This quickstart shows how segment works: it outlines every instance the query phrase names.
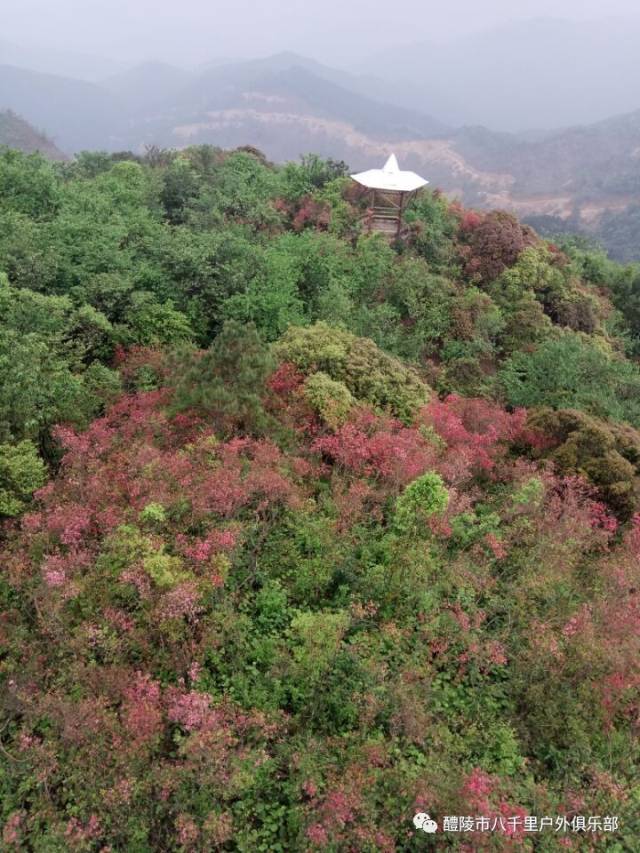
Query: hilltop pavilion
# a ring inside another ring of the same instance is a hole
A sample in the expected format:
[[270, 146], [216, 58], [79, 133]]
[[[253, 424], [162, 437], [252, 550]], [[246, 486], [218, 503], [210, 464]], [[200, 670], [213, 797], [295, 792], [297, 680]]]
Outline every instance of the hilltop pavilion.
[[403, 217], [407, 202], [421, 189], [429, 183], [413, 171], [400, 171], [396, 156], [392, 153], [382, 169], [372, 169], [351, 176], [353, 180], [370, 190], [370, 206], [367, 221], [369, 231], [378, 231], [391, 240], [400, 238], [402, 233]]

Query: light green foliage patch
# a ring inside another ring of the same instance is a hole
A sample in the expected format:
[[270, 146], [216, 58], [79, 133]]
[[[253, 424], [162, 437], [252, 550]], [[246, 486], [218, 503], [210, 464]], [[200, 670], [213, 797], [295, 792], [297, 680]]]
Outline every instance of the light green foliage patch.
[[6, 444], [0, 444], [0, 515], [12, 517], [20, 514], [24, 509], [34, 491], [44, 485], [47, 475], [45, 466], [32, 442], [24, 440], [14, 445]]
[[344, 383], [335, 381], [322, 371], [318, 371], [307, 378], [304, 384], [304, 392], [307, 399], [320, 415], [323, 421], [330, 427], [336, 430], [346, 419], [355, 402], [354, 398]]
[[448, 495], [440, 474], [433, 472], [428, 472], [409, 484], [397, 500], [394, 518], [394, 526], [401, 534], [411, 536], [425, 536], [424, 522], [430, 516], [444, 511], [448, 503]]
[[331, 328], [322, 322], [311, 327], [291, 329], [276, 345], [275, 352], [279, 358], [293, 363], [305, 373], [321, 371], [332, 379], [343, 383], [355, 399], [372, 405], [407, 420], [428, 399], [428, 389], [415, 372], [396, 359], [379, 350], [372, 341], [358, 338], [349, 332]]

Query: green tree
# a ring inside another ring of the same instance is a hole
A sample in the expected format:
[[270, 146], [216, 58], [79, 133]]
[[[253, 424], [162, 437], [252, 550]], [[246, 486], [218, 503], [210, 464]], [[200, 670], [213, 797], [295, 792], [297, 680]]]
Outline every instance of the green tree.
[[275, 248], [269, 248], [264, 253], [262, 266], [243, 292], [231, 296], [222, 307], [223, 316], [244, 323], [253, 322], [267, 341], [274, 341], [283, 334], [290, 325], [298, 325], [305, 321], [305, 307], [298, 288], [301, 273], [299, 261], [294, 255], [287, 254]]
[[167, 217], [174, 224], [183, 222], [186, 217], [187, 208], [198, 195], [200, 187], [199, 178], [189, 159], [183, 156], [176, 157], [163, 174], [160, 198]]
[[285, 198], [293, 200], [301, 197], [323, 187], [334, 180], [344, 177], [348, 172], [348, 167], [344, 162], [331, 159], [323, 159], [319, 155], [311, 153], [302, 157], [300, 163], [289, 162], [281, 169], [280, 178], [281, 184]]
[[27, 504], [32, 494], [46, 482], [47, 473], [45, 464], [39, 456], [35, 445], [26, 439], [15, 445], [0, 444], [0, 515], [9, 517], [16, 516], [22, 512]]
[[586, 336], [571, 332], [566, 332], [556, 338], [544, 341], [534, 353], [516, 352], [504, 364], [500, 376], [509, 404], [527, 407], [546, 405], [556, 409], [577, 408], [600, 417], [626, 420], [635, 425], [640, 425], [640, 370], [632, 363], [607, 351]]
[[396, 501], [396, 506], [394, 518], [394, 527], [400, 534], [412, 537], [423, 537], [425, 533], [425, 520], [432, 515], [444, 512], [448, 503], [448, 494], [441, 477], [435, 472], [427, 472], [410, 483]]
[[617, 273], [613, 279], [612, 286], [613, 302], [622, 314], [628, 326], [633, 339], [633, 347], [635, 354], [640, 353], [640, 266], [635, 265]]
[[318, 371], [307, 378], [304, 384], [304, 392], [305, 396], [326, 424], [336, 430], [346, 419], [355, 402], [353, 397], [346, 386], [341, 382], [334, 381], [323, 372]]
[[406, 219], [411, 228], [412, 241], [417, 251], [428, 263], [432, 271], [454, 273], [456, 265], [456, 247], [455, 240], [458, 227], [457, 219], [451, 211], [447, 198], [436, 192], [425, 191], [412, 201], [407, 210]]
[[273, 362], [269, 351], [253, 325], [247, 325], [231, 320], [225, 324], [222, 331], [206, 352], [191, 352], [182, 357], [182, 365], [177, 369], [180, 377], [175, 390], [172, 406], [172, 412], [193, 411], [211, 420], [222, 434], [229, 435], [234, 431], [247, 434], [260, 434], [269, 422], [263, 404], [266, 379], [273, 369]]
[[41, 443], [46, 441], [49, 429], [54, 424], [67, 421], [82, 427], [99, 412], [103, 404], [117, 393], [120, 387], [117, 374], [105, 366], [95, 363], [85, 371], [75, 368], [65, 355], [59, 340], [31, 333], [23, 335], [11, 329], [0, 330], [0, 441], [20, 440], [28, 438]]
[[58, 209], [61, 199], [60, 187], [52, 165], [39, 154], [26, 155], [18, 151], [11, 149], [0, 151], [0, 209], [10, 210], [27, 215], [35, 219], [52, 217]]

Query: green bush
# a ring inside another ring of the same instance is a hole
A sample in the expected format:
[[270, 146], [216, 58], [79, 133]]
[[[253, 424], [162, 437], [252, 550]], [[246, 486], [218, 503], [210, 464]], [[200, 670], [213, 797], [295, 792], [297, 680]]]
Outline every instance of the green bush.
[[428, 472], [410, 483], [396, 501], [396, 506], [394, 518], [394, 526], [401, 534], [411, 536], [424, 536], [425, 531], [424, 524], [425, 520], [432, 515], [444, 512], [448, 503], [448, 494], [440, 475], [434, 472]]
[[554, 411], [546, 408], [530, 414], [529, 425], [553, 440], [553, 447], [545, 452], [564, 473], [577, 473], [586, 476], [600, 491], [603, 498], [618, 516], [627, 519], [634, 513], [640, 500], [640, 432], [628, 426], [604, 421], [576, 410], [564, 410]]
[[305, 396], [326, 424], [336, 430], [346, 419], [355, 402], [353, 397], [344, 383], [332, 380], [327, 374], [320, 371], [309, 376], [304, 383], [304, 392]]
[[279, 359], [291, 362], [308, 375], [320, 371], [334, 381], [343, 383], [356, 400], [364, 402], [405, 420], [410, 420], [414, 414], [428, 400], [428, 390], [415, 371], [383, 352], [370, 340], [357, 337], [349, 332], [332, 328], [320, 322], [310, 327], [290, 329], [276, 345], [274, 351]]

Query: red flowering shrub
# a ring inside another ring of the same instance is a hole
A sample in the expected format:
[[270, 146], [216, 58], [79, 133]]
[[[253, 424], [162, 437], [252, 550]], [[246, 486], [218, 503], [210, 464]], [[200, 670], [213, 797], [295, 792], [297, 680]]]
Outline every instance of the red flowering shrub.
[[331, 210], [329, 206], [326, 202], [317, 201], [311, 197], [307, 197], [302, 199], [300, 204], [293, 217], [292, 224], [293, 231], [299, 232], [310, 225], [321, 230], [326, 230], [330, 224], [331, 218]]
[[134, 743], [143, 744], [159, 736], [163, 728], [162, 713], [160, 703], [160, 685], [149, 676], [140, 672], [135, 675], [133, 683], [125, 688], [123, 707], [123, 720], [126, 731]]
[[317, 438], [311, 448], [338, 463], [344, 468], [359, 475], [381, 478], [398, 486], [408, 483], [431, 467], [437, 455], [432, 445], [417, 429], [405, 427], [397, 420], [379, 418], [367, 411], [360, 411], [354, 420], [347, 423], [333, 434]]
[[511, 414], [494, 404], [482, 399], [458, 397], [450, 394], [444, 401], [434, 399], [423, 409], [422, 416], [425, 423], [432, 427], [444, 443], [446, 448], [441, 464], [441, 472], [452, 483], [462, 482], [475, 472], [491, 472], [498, 458], [503, 455], [509, 444], [518, 440], [523, 434], [527, 416], [525, 409], [519, 409]]
[[526, 226], [521, 225], [515, 217], [503, 211], [496, 211], [486, 214], [480, 214], [475, 211], [464, 211], [460, 223], [461, 255], [465, 265], [465, 273], [468, 278], [487, 284], [497, 279], [502, 272], [516, 263], [521, 252], [528, 246], [534, 245], [537, 239], [533, 231]]

